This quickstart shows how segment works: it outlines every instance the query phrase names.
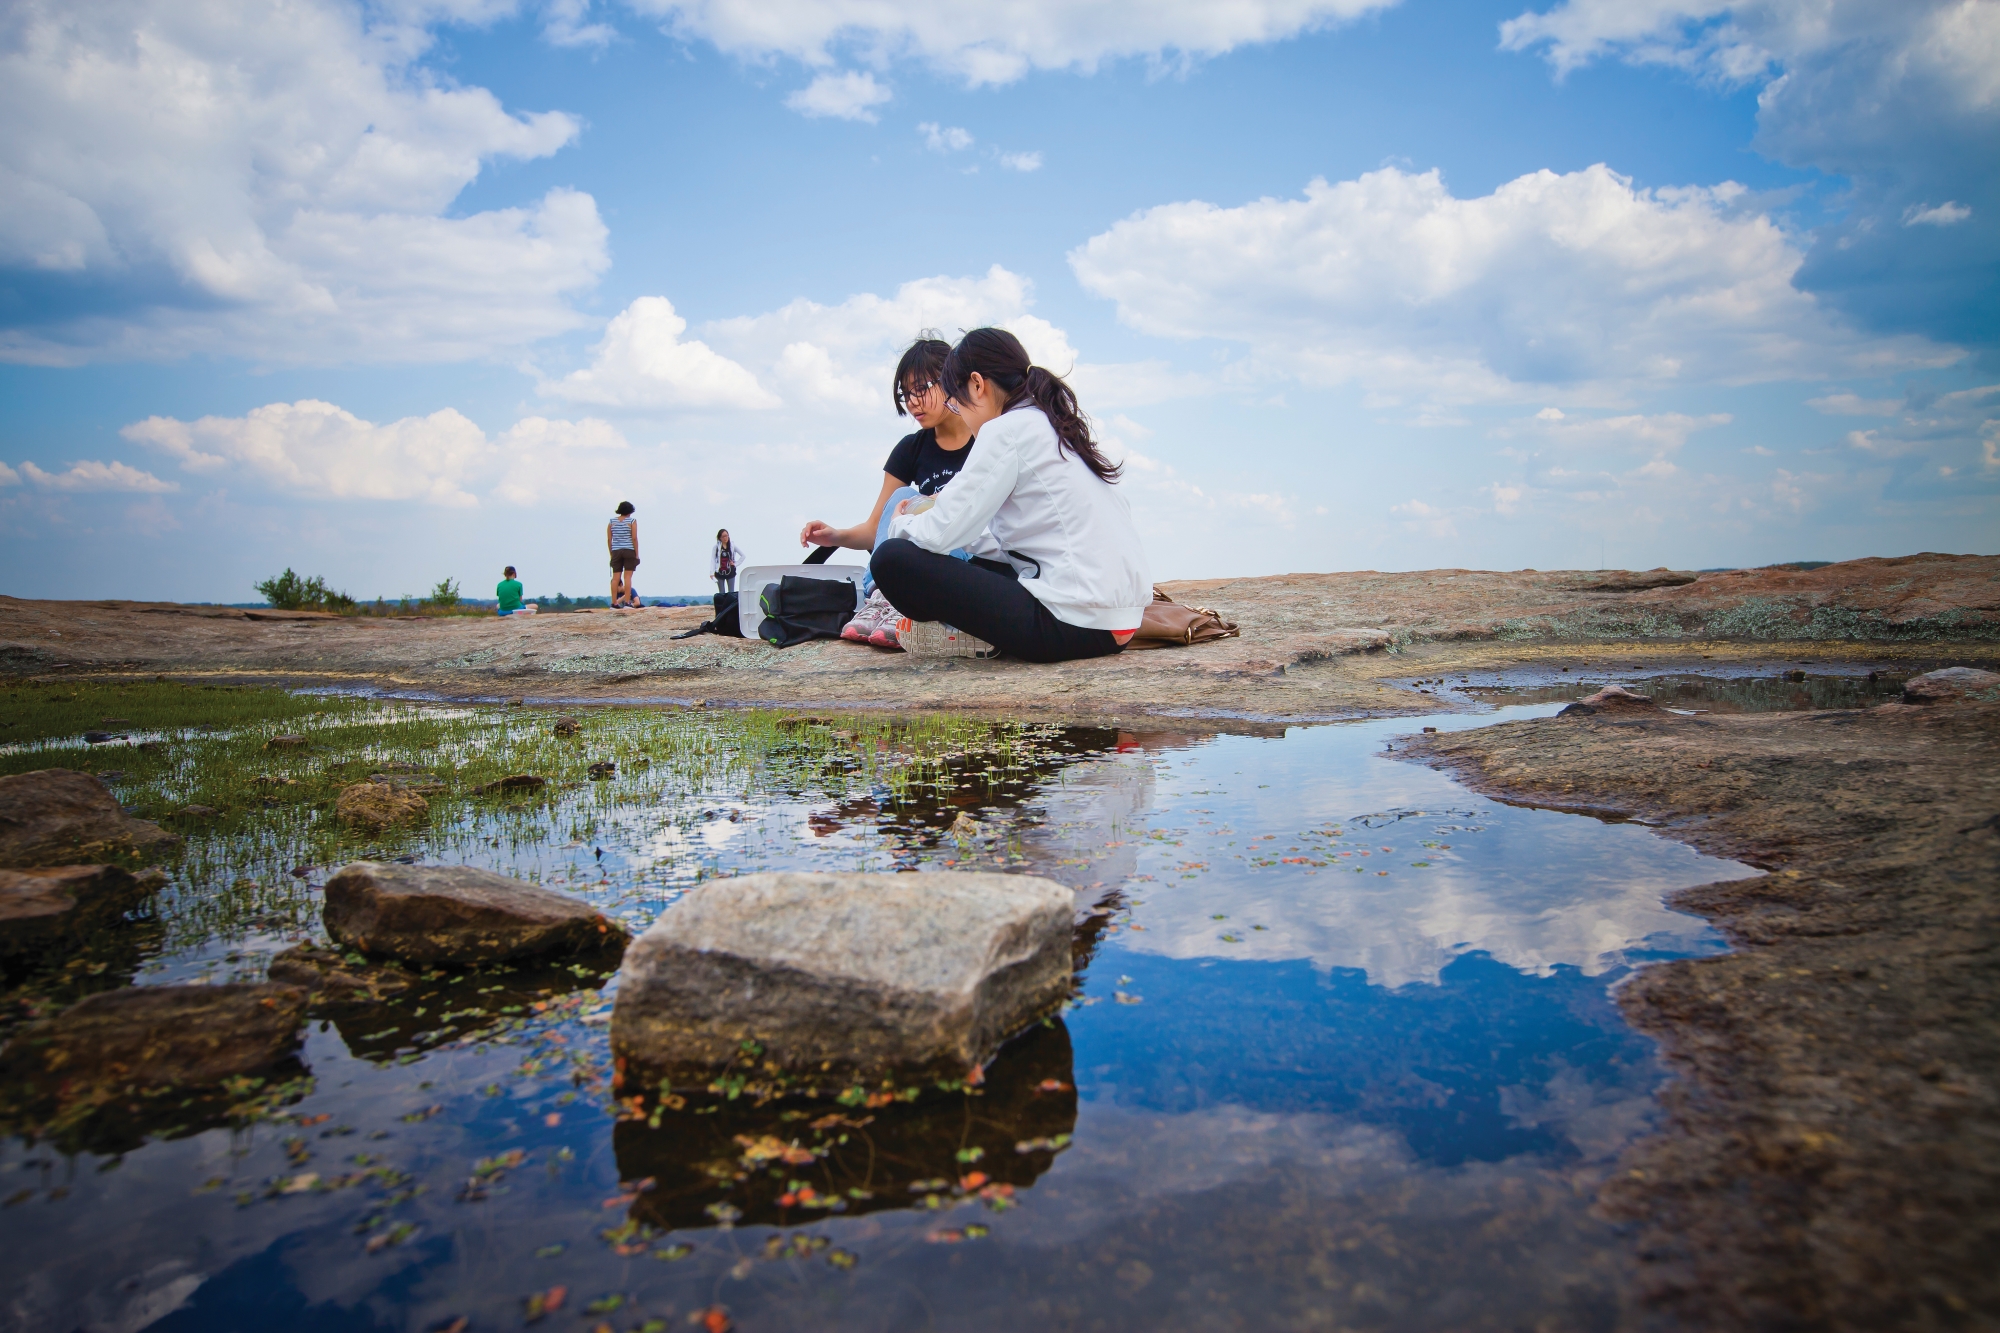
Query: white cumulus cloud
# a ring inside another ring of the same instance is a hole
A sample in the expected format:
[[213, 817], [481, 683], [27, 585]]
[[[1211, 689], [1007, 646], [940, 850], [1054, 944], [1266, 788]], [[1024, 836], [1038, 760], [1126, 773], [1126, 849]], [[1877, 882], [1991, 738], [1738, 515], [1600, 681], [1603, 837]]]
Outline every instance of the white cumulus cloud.
[[935, 152], [946, 153], [960, 151], [970, 147], [975, 141], [970, 132], [961, 127], [947, 127], [935, 122], [922, 122], [917, 126], [919, 133], [923, 135], [928, 149]]
[[579, 324], [567, 298], [591, 286], [608, 264], [604, 229], [591, 196], [558, 188], [531, 204], [452, 217], [446, 210], [489, 160], [545, 158], [574, 140], [581, 125], [564, 112], [511, 113], [485, 88], [455, 86], [422, 65], [429, 33], [335, 0], [110, 0], [86, 5], [23, 0], [6, 11], [0, 65], [0, 268], [38, 272], [36, 305], [0, 316], [0, 358], [59, 364], [105, 358], [227, 352], [274, 360], [455, 360], [533, 341]]
[[809, 117], [846, 119], [873, 123], [878, 119], [873, 108], [893, 99], [892, 90], [876, 81], [871, 72], [852, 72], [820, 74], [806, 87], [786, 97], [785, 106]]
[[968, 0], [944, 6], [922, 0], [627, 0], [636, 11], [664, 19], [676, 36], [709, 42], [724, 51], [753, 58], [786, 57], [820, 68], [844, 54], [880, 63], [899, 58], [917, 60], [978, 85], [1011, 83], [1033, 70], [1092, 70], [1106, 60], [1136, 56], [1158, 60], [1218, 55], [1244, 45], [1282, 40], [1392, 6], [1397, 0], [1033, 0]]
[[1028, 173], [1040, 170], [1043, 164], [1043, 155], [1038, 151], [1024, 151], [1020, 152], [1005, 152], [1000, 155], [999, 159], [1002, 166], [1007, 169], [1024, 173]]
[[751, 372], [698, 340], [682, 340], [687, 324], [665, 297], [641, 297], [610, 321], [603, 339], [594, 348], [591, 365], [543, 386], [543, 392], [569, 401], [631, 409], [760, 410], [778, 407], [779, 399], [762, 387]]
[[127, 439], [161, 450], [195, 473], [240, 471], [278, 490], [302, 497], [379, 500], [415, 500], [451, 506], [468, 506], [477, 502], [466, 486], [494, 461], [493, 448], [480, 427], [452, 408], [383, 424], [371, 423], [325, 401], [303, 400], [292, 403], [271, 403], [238, 418], [207, 416], [191, 422], [156, 416], [125, 427], [121, 433]]
[[1473, 199], [1453, 197], [1437, 171], [1415, 174], [1389, 167], [1346, 182], [1315, 180], [1298, 199], [1266, 198], [1230, 209], [1196, 201], [1159, 206], [1127, 218], [1072, 252], [1069, 261], [1086, 289], [1117, 301], [1121, 320], [1142, 332], [1177, 338], [1220, 338], [1250, 345], [1259, 368], [1322, 383], [1357, 381], [1372, 389], [1417, 390], [1446, 401], [1521, 398], [1535, 386], [1568, 386], [1573, 396], [1620, 397], [1639, 387], [1695, 382], [1737, 383], [1952, 363], [1957, 354], [1914, 338], [1869, 338], [1856, 333], [1791, 281], [1802, 259], [1799, 243], [1768, 216], [1736, 209], [1740, 186], [1645, 190], [1601, 165], [1570, 173], [1535, 172]]

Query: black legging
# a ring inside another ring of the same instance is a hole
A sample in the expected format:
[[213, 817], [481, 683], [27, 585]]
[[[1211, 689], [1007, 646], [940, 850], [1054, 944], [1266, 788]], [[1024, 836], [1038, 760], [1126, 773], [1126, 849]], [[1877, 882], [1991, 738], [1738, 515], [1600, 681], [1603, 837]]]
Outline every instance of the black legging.
[[989, 642], [1008, 655], [1028, 662], [1047, 663], [1110, 655], [1122, 650], [1110, 631], [1077, 627], [1060, 620], [1020, 584], [1011, 566], [984, 560], [969, 561], [927, 551], [904, 538], [892, 538], [876, 546], [869, 566], [879, 589], [902, 614], [917, 620], [944, 622]]

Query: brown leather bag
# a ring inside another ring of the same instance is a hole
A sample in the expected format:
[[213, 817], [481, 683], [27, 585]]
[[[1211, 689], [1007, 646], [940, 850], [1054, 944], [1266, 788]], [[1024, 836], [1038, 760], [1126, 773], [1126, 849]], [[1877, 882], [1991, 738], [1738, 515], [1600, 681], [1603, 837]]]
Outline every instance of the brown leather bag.
[[1179, 647], [1239, 636], [1239, 628], [1212, 610], [1180, 604], [1155, 587], [1153, 602], [1144, 609], [1141, 626], [1126, 645], [1126, 650]]

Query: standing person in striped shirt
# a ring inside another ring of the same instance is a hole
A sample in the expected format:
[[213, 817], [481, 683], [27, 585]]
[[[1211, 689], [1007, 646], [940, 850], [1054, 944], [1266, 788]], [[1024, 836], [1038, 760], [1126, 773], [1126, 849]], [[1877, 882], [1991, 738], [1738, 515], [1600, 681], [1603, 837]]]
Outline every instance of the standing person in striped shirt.
[[632, 516], [636, 509], [630, 501], [623, 501], [617, 508], [615, 515], [607, 524], [606, 536], [611, 570], [611, 594], [610, 603], [613, 608], [638, 606], [639, 602], [633, 587], [633, 573], [640, 563], [636, 520]]

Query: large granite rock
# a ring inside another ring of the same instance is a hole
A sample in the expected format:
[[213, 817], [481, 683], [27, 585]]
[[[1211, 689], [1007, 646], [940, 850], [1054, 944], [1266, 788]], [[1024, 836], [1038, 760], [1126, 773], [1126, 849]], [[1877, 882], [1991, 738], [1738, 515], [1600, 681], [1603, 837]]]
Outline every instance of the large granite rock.
[[269, 983], [158, 987], [129, 987], [92, 996], [56, 1016], [21, 1027], [0, 1055], [0, 1081], [70, 1096], [86, 1088], [149, 1088], [205, 1085], [268, 1068], [294, 1052], [306, 1005], [305, 991]]
[[19, 959], [113, 921], [157, 891], [166, 882], [164, 873], [154, 868], [135, 874], [118, 867], [97, 865], [15, 870], [0, 869], [0, 959]]
[[468, 964], [622, 946], [629, 941], [629, 932], [577, 898], [482, 869], [358, 861], [348, 865], [327, 881], [323, 919], [334, 940], [367, 955], [386, 955], [410, 962]]
[[[1073, 893], [1048, 879], [995, 873], [865, 874], [765, 873], [714, 881], [693, 890], [661, 916], [627, 953], [611, 1031], [613, 1052], [632, 1068], [686, 1074], [738, 1065], [752, 1077], [800, 1077], [821, 1088], [902, 1070], [938, 1070], [962, 1075], [987, 1060], [1009, 1036], [1056, 1009], [1070, 992]], [[746, 1062], [746, 1041], [762, 1048]]]
[[1912, 704], [1953, 702], [1963, 699], [2000, 699], [2000, 674], [1968, 667], [1953, 667], [1930, 672], [1914, 677], [1905, 683], [1902, 702]]
[[0, 777], [0, 865], [18, 868], [77, 864], [156, 851], [179, 844], [180, 838], [157, 825], [125, 814], [104, 784], [93, 775], [66, 769], [50, 769]]

